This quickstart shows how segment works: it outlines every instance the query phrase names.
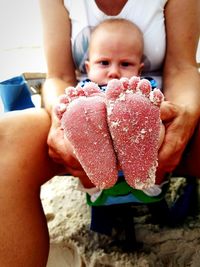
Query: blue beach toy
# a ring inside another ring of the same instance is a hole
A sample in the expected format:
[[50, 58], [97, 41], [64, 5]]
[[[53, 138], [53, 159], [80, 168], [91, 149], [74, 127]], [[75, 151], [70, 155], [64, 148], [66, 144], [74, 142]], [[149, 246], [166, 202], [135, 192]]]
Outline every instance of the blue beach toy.
[[23, 76], [24, 75], [20, 75], [1, 82], [0, 83], [0, 96], [2, 100], [4, 107], [4, 112], [7, 112], [15, 110], [20, 110], [34, 107], [34, 105], [31, 99], [31, 94], [28, 87], [27, 83]]

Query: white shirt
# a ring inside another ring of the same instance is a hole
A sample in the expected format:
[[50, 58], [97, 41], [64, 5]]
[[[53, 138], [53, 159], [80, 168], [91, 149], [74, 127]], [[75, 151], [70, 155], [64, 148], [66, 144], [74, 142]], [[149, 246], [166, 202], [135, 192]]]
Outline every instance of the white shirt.
[[88, 56], [87, 54], [91, 28], [95, 26], [103, 20], [111, 18], [124, 18], [132, 21], [140, 28], [143, 33], [144, 39], [144, 62], [145, 66], [142, 76], [150, 76], [156, 79], [161, 88], [161, 80], [162, 66], [164, 59], [166, 47], [166, 40], [165, 25], [164, 10], [167, 0], [128, 0], [127, 2], [121, 11], [117, 16], [108, 16], [100, 10], [96, 4], [95, 0], [64, 0], [64, 4], [69, 13], [72, 25], [72, 51], [75, 64], [78, 70], [82, 73], [82, 77], [84, 77], [85, 71], [84, 63]]

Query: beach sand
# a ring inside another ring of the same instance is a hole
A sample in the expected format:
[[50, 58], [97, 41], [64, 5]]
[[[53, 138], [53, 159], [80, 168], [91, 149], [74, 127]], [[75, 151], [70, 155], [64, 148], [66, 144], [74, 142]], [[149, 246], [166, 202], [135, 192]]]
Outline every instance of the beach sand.
[[[50, 236], [50, 253], [47, 267], [116, 267], [182, 267], [186, 266], [195, 267], [200, 267], [200, 213], [194, 217], [188, 217], [182, 225], [174, 227], [162, 227], [151, 223], [150, 214], [148, 210], [144, 205], [138, 208], [134, 219], [135, 223], [135, 229], [137, 241], [143, 242], [143, 248], [138, 251], [124, 252], [118, 247], [111, 246], [112, 239], [106, 236], [97, 234], [89, 229], [90, 219], [90, 209], [86, 203], [85, 194], [77, 190], [77, 179], [69, 176], [56, 176], [43, 186], [41, 192], [41, 197], [48, 224]], [[183, 178], [173, 180], [168, 198], [172, 200], [175, 192], [184, 182]]]

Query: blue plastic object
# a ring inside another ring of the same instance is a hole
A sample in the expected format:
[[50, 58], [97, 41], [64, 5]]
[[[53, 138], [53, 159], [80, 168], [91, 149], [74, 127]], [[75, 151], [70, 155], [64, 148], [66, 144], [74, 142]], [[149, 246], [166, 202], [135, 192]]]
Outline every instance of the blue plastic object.
[[28, 87], [27, 83], [23, 76], [24, 75], [20, 75], [1, 82], [0, 83], [0, 94], [4, 107], [4, 112], [7, 112], [15, 110], [20, 110], [29, 108], [34, 107], [34, 105], [31, 99], [31, 94]]

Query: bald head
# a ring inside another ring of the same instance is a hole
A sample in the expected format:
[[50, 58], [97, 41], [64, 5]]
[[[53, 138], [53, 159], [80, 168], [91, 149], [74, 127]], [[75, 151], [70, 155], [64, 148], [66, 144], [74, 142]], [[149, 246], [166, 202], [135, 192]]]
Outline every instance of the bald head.
[[[92, 30], [89, 47], [89, 53], [91, 47], [96, 44], [96, 40], [98, 35], [104, 35], [105, 33], [109, 33], [110, 35], [110, 39], [112, 38], [112, 34], [117, 34], [122, 35], [122, 38], [125, 37], [129, 38], [132, 37], [134, 42], [137, 42], [137, 46], [140, 51], [142, 58], [144, 46], [143, 35], [143, 34], [137, 25], [130, 21], [126, 19], [120, 18], [116, 18], [112, 19], [108, 19], [101, 22]], [[126, 42], [126, 38], [122, 41]]]

